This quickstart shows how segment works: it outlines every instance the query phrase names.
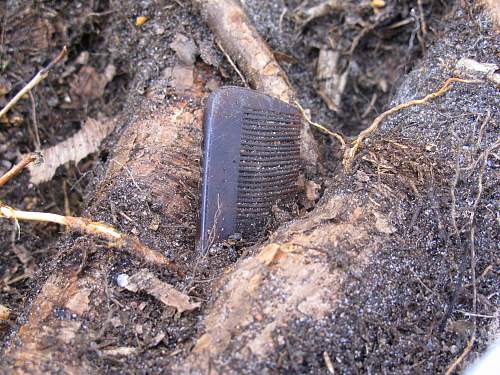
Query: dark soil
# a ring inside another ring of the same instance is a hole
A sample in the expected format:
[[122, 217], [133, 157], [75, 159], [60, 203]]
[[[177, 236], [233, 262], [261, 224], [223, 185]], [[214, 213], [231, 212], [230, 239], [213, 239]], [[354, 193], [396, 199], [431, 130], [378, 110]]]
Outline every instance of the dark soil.
[[[459, 311], [471, 311], [470, 264], [470, 207], [477, 193], [478, 169], [460, 177], [456, 188], [458, 236], [450, 220], [450, 184], [454, 181], [455, 164], [435, 165], [441, 160], [458, 160], [461, 168], [468, 166], [492, 143], [500, 121], [498, 92], [492, 86], [459, 86], [428, 106], [411, 108], [385, 122], [381, 133], [365, 151], [375, 150], [400, 172], [380, 175], [370, 162], [357, 162], [357, 171], [407, 197], [406, 216], [398, 219], [405, 237], [393, 238], [363, 275], [352, 275], [346, 284], [341, 305], [323, 321], [300, 320], [274, 333], [287, 339], [282, 351], [263, 364], [234, 364], [234, 373], [326, 373], [323, 352], [327, 352], [340, 373], [441, 373], [466, 344], [474, 320]], [[162, 83], [164, 69], [175, 64], [174, 52], [169, 45], [178, 31], [193, 39], [202, 52], [197, 65], [203, 70], [217, 71], [223, 84], [241, 84], [237, 75], [218, 50], [212, 36], [186, 1], [52, 1], [41, 4], [12, 0], [2, 5], [0, 73], [13, 88], [0, 101], [0, 107], [66, 44], [71, 48], [68, 57], [33, 91], [40, 147], [56, 144], [78, 130], [85, 119], [99, 114], [134, 116], [134, 108]], [[453, 66], [442, 66], [440, 60], [452, 61], [465, 56], [485, 62], [500, 62], [494, 50], [500, 41], [490, 34], [487, 22], [466, 21], [474, 10], [453, 14], [454, 4], [438, 1], [423, 1], [428, 31], [424, 36], [415, 21], [419, 15], [416, 1], [389, 1], [377, 16], [372, 8], [349, 3], [344, 12], [333, 12], [301, 27], [295, 16], [302, 1], [245, 1], [246, 10], [279, 59], [300, 96], [303, 106], [310, 109], [314, 120], [351, 135], [368, 126], [376, 115], [387, 107], [434, 91], [451, 73]], [[88, 342], [77, 342], [83, 359], [106, 373], [156, 373], [180, 359], [191, 347], [202, 328], [200, 320], [204, 310], [178, 316], [151, 297], [124, 291], [116, 286], [116, 275], [136, 271], [142, 264], [124, 255], [105, 255], [82, 236], [62, 235], [62, 229], [52, 225], [21, 223], [21, 236], [18, 240], [11, 221], [0, 221], [0, 302], [12, 310], [11, 322], [0, 327], [0, 336], [6, 346], [22, 319], [26, 304], [60, 258], [57, 249], [81, 241], [81, 251], [69, 261], [80, 263], [84, 252], [90, 257], [108, 257], [113, 266], [108, 278], [109, 304], [97, 313], [110, 315], [105, 327], [94, 327], [91, 320]], [[61, 166], [53, 181], [35, 187], [25, 173], [1, 189], [0, 199], [17, 208], [79, 215], [89, 201], [119, 130], [104, 143], [102, 150], [76, 165]], [[478, 314], [494, 315], [498, 300], [500, 266], [495, 244], [499, 242], [496, 218], [498, 195], [494, 173], [498, 160], [491, 159], [486, 165], [481, 202], [475, 209], [476, 222], [477, 274], [492, 266], [478, 285]], [[179, 239], [164, 240], [159, 234], [141, 240], [200, 269], [191, 295], [204, 302], [211, 298], [211, 281], [242, 254], [240, 246], [228, 246], [226, 253], [197, 262], [193, 249], [197, 200], [193, 198], [192, 210], [186, 213], [186, 227], [178, 230]], [[341, 64], [354, 66], [345, 92], [340, 113], [330, 111], [314, 88], [318, 50], [333, 43], [346, 53], [355, 38], [367, 29], [351, 56], [345, 53]], [[12, 111], [23, 119], [21, 123], [0, 125], [0, 173], [6, 171], [20, 155], [38, 148], [31, 100], [23, 98]], [[139, 214], [146, 210], [155, 211], [155, 202], [141, 195], [131, 181], [124, 181], [108, 209], [90, 213], [94, 219], [109, 221], [125, 232], [135, 226], [122, 218], [113, 221], [112, 209], [119, 209], [146, 228]], [[70, 90], [82, 66], [91, 66], [100, 74], [112, 63], [117, 72], [100, 97], [78, 97]], [[323, 180], [329, 195], [356, 185], [356, 177], [340, 181], [335, 180], [339, 154], [338, 145], [318, 133], [330, 179]], [[98, 356], [100, 348], [130, 346], [143, 348], [137, 356], [114, 358]], [[386, 139], [416, 148], [406, 164], [396, 165], [397, 150], [387, 145]], [[478, 353], [485, 348], [489, 319], [478, 319]], [[192, 280], [180, 280], [158, 269], [158, 275], [182, 289], [193, 287]], [[491, 116], [487, 131], [478, 143], [479, 128], [489, 112]], [[418, 192], [430, 191], [429, 197], [416, 194], [406, 181], [415, 179]], [[143, 26], [134, 26], [137, 15], [149, 18]], [[422, 163], [426, 173], [420, 174], [410, 162]], [[439, 43], [429, 49], [434, 40], [444, 37], [453, 44]], [[88, 61], [81, 65], [78, 60], [83, 52], [89, 52]], [[403, 128], [403, 137], [393, 138], [394, 130]], [[390, 26], [408, 19], [413, 20], [396, 29]], [[155, 338], [161, 331], [166, 335], [156, 343]], [[165, 96], [168, 101], [168, 85], [164, 86]]]

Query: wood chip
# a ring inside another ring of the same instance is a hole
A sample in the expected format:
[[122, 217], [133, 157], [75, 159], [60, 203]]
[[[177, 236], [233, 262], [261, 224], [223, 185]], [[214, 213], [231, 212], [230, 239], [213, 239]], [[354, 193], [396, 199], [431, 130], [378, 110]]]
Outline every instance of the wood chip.
[[319, 87], [318, 92], [325, 102], [330, 110], [338, 112], [340, 108], [342, 96], [346, 86], [349, 70], [342, 72], [339, 71], [339, 64], [340, 52], [327, 49], [322, 49], [319, 54], [317, 68], [316, 78], [317, 78]]
[[117, 348], [101, 350], [103, 355], [112, 356], [127, 356], [136, 354], [138, 351], [138, 349], [134, 347], [117, 347]]
[[123, 287], [128, 290], [134, 292], [143, 291], [151, 295], [166, 305], [175, 308], [180, 313], [193, 310], [199, 307], [201, 303], [195, 302], [196, 303], [190, 302], [189, 296], [186, 295], [178, 291], [172, 286], [160, 280], [153, 274], [146, 269], [143, 269], [131, 276], [123, 283]]
[[10, 313], [10, 309], [5, 306], [1, 304], [0, 305], [0, 322], [6, 321], [9, 319]]

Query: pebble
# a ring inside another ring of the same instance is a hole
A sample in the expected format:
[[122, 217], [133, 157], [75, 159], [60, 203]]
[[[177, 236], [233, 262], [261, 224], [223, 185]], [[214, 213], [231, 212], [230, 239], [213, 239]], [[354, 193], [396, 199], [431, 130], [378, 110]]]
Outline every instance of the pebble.
[[128, 285], [128, 281], [129, 277], [127, 274], [119, 274], [117, 277], [116, 281], [118, 286], [124, 288]]
[[12, 167], [12, 163], [10, 161], [6, 160], [2, 160], [0, 163], [2, 167], [8, 170]]

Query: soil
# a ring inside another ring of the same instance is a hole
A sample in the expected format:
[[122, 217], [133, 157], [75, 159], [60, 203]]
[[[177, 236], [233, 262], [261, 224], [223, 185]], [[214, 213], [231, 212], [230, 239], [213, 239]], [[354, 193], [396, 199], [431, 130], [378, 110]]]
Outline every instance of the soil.
[[[318, 180], [325, 189], [321, 201], [340, 193], [366, 189], [366, 197], [389, 208], [392, 200], [404, 202], [392, 214], [400, 235], [392, 236], [362, 274], [349, 273], [338, 306], [322, 320], [300, 319], [272, 333], [283, 345], [264, 363], [245, 364], [231, 358], [238, 345], [227, 349], [226, 369], [234, 373], [326, 373], [324, 353], [329, 355], [336, 370], [345, 373], [441, 373], [463, 349], [473, 330], [473, 319], [463, 313], [472, 310], [469, 216], [475, 215], [476, 273], [488, 270], [478, 284], [478, 315], [495, 316], [500, 296], [497, 218], [497, 158], [491, 158], [485, 166], [480, 204], [473, 206], [478, 192], [479, 167], [459, 176], [455, 192], [457, 226], [464, 231], [457, 236], [452, 221], [450, 185], [454, 182], [456, 167], [467, 168], [495, 139], [500, 121], [500, 99], [496, 87], [484, 85], [459, 85], [432, 104], [411, 108], [389, 119], [363, 150], [351, 176], [338, 178], [340, 149], [336, 143], [318, 132], [326, 171]], [[0, 221], [0, 302], [12, 311], [9, 322], [0, 326], [3, 347], [10, 345], [33, 297], [54, 268], [61, 262], [80, 264], [84, 256], [104, 259], [112, 264], [106, 283], [111, 299], [96, 312], [110, 317], [102, 328], [89, 321], [89, 341], [74, 343], [81, 349], [81, 360], [107, 373], [152, 373], [181, 363], [203, 330], [202, 317], [211, 301], [213, 281], [243, 255], [253, 252], [242, 244], [225, 244], [223, 249], [199, 261], [194, 250], [197, 208], [197, 185], [185, 187], [192, 203], [182, 219], [183, 227], [172, 229], [160, 221], [160, 230], [151, 234], [141, 212], [160, 213], [163, 203], [141, 193], [133, 181], [121, 181], [107, 208], [91, 210], [94, 190], [125, 121], [97, 152], [76, 165], [61, 166], [53, 181], [34, 187], [25, 173], [1, 189], [0, 199], [16, 208], [86, 216], [111, 223], [124, 232], [138, 230], [144, 243], [158, 249], [195, 272], [191, 279], [181, 279], [164, 270], [156, 270], [158, 276], [184, 291], [192, 287], [190, 295], [203, 303], [202, 309], [179, 316], [150, 296], [125, 291], [116, 285], [117, 275], [141, 269], [141, 262], [125, 255], [104, 253], [94, 242], [75, 234], [66, 234], [56, 225], [21, 223], [20, 239], [11, 221]], [[13, 112], [23, 120], [0, 125], [0, 173], [5, 171], [24, 153], [55, 144], [77, 131], [86, 118], [100, 114], [132, 119], [145, 115], [134, 110], [160, 91], [165, 101], [174, 100], [163, 72], [176, 64], [175, 52], [169, 46], [179, 32], [192, 38], [201, 52], [196, 65], [201, 81], [241, 85], [239, 78], [214, 43], [213, 37], [187, 1], [54, 1], [41, 4], [10, 0], [2, 5], [0, 73], [12, 89], [0, 99], [1, 106], [64, 46], [70, 46], [70, 53], [33, 92], [36, 116], [30, 98], [19, 101]], [[245, 9], [282, 64], [304, 107], [310, 109], [313, 119], [350, 136], [367, 127], [379, 113], [390, 106], [433, 92], [452, 72], [454, 62], [463, 55], [484, 62], [500, 63], [495, 48], [500, 42], [476, 8], [439, 1], [423, 1], [428, 33], [416, 26], [417, 1], [388, 1], [380, 12], [353, 2], [344, 9], [302, 24], [298, 16], [302, 1], [245, 1]], [[339, 113], [330, 111], [317, 91], [316, 65], [319, 49], [332, 45], [346, 53], [361, 32], [365, 32], [351, 55], [344, 53], [342, 63], [352, 68]], [[72, 88], [84, 67], [92, 67], [98, 76], [111, 64], [117, 71], [100, 96], [78, 95]], [[475, 356], [486, 348], [492, 319], [477, 318]], [[137, 355], [126, 357], [100, 356], [101, 348], [131, 346], [142, 348]], [[377, 182], [391, 193], [372, 196], [366, 184]], [[76, 245], [81, 251], [72, 255], [57, 252]], [[331, 250], [332, 264], [347, 263]], [[148, 17], [142, 27], [135, 24], [137, 16]], [[480, 126], [487, 121], [487, 129], [479, 141]], [[414, 20], [395, 29], [390, 26], [408, 19]], [[146, 111], [158, 111], [160, 106], [151, 105]], [[391, 166], [380, 173], [380, 163]], [[370, 162], [370, 151], [378, 157]]]

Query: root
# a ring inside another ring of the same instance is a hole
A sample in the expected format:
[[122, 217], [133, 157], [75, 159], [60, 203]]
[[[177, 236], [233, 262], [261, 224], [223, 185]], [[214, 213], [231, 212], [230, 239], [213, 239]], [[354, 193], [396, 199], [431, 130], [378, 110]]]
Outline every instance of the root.
[[150, 263], [162, 266], [166, 266], [176, 272], [178, 271], [177, 267], [162, 254], [141, 244], [138, 239], [129, 235], [120, 232], [111, 226], [101, 222], [94, 222], [89, 219], [80, 217], [64, 216], [52, 213], [25, 211], [15, 209], [6, 205], [0, 201], [0, 218], [4, 218], [11, 219], [16, 221], [20, 220], [44, 222], [48, 222], [63, 225], [71, 230], [87, 234], [100, 236], [110, 241], [111, 246], [127, 250], [131, 254], [143, 259]]
[[455, 82], [468, 84], [484, 82], [480, 80], [469, 80], [453, 77], [446, 80], [444, 84], [436, 91], [428, 95], [421, 99], [415, 99], [398, 105], [380, 114], [367, 129], [363, 130], [353, 142], [351, 147], [345, 149], [343, 163], [344, 169], [347, 173], [351, 169], [354, 159], [364, 140], [377, 130], [381, 123], [390, 115], [410, 106], [424, 104], [442, 95], [452, 88], [451, 84]]
[[342, 135], [338, 133], [332, 131], [320, 124], [312, 121], [306, 113], [302, 106], [301, 106], [297, 100], [295, 100], [294, 103], [301, 113], [306, 122], [312, 126], [313, 126], [319, 129], [325, 133], [336, 138], [341, 145], [343, 151], [346, 147], [346, 143]]
[[[0, 218], [13, 219], [16, 223], [20, 220], [46, 222], [54, 223], [65, 226], [71, 230], [92, 235], [97, 235], [110, 241], [112, 246], [126, 250], [133, 255], [143, 259], [152, 264], [168, 267], [175, 273], [179, 273], [178, 268], [162, 254], [145, 246], [136, 238], [120, 232], [111, 226], [104, 223], [91, 221], [90, 219], [79, 217], [65, 216], [51, 213], [41, 212], [24, 211], [13, 208], [0, 201]], [[27, 156], [0, 178], [0, 186], [2, 186], [18, 174], [32, 162], [39, 160], [38, 154], [32, 154]]]
[[40, 161], [40, 155], [36, 153], [33, 153], [26, 156], [17, 164], [2, 176], [0, 178], [0, 187], [4, 186], [6, 183], [16, 176], [27, 166], [33, 162]]

